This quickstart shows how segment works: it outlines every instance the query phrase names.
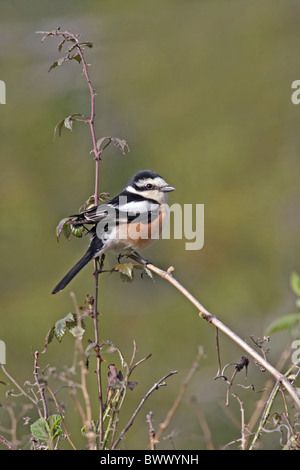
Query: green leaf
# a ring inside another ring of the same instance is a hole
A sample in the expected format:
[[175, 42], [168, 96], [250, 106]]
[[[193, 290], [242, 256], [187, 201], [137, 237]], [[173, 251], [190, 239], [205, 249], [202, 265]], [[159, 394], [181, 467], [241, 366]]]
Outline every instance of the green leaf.
[[69, 60], [68, 59], [67, 57], [62, 57], [60, 58], [52, 63], [52, 64], [48, 70], [49, 73], [50, 71], [58, 66], [62, 65], [62, 64], [65, 60]]
[[70, 239], [71, 231], [71, 226], [67, 223], [72, 219], [68, 218], [65, 218], [61, 220], [56, 228], [57, 241], [59, 241], [60, 236], [63, 232], [63, 234], [68, 240]]
[[62, 233], [69, 241], [70, 239], [71, 234], [81, 239], [84, 229], [83, 225], [72, 225], [70, 222], [72, 221], [72, 217], [68, 217], [61, 220], [56, 228], [57, 241], [59, 242], [59, 239]]
[[80, 43], [80, 46], [86, 46], [90, 48], [94, 47], [93, 46], [93, 43], [88, 41]]
[[70, 58], [75, 60], [80, 64], [82, 59], [81, 58], [80, 54], [79, 53], [75, 53], [75, 54], [71, 56], [72, 57]]
[[291, 274], [290, 281], [291, 287], [295, 294], [300, 297], [300, 277], [296, 272], [292, 272]]
[[283, 316], [271, 323], [267, 330], [267, 334], [269, 335], [277, 332], [291, 329], [298, 325], [300, 321], [300, 313], [294, 313]]
[[49, 73], [52, 69], [53, 69], [59, 65], [58, 62], [59, 61], [54, 61], [48, 70]]
[[134, 267], [133, 263], [128, 263], [124, 264], [117, 264], [114, 269], [119, 272], [120, 272], [120, 276], [122, 281], [129, 281], [133, 280], [133, 267]]
[[46, 337], [43, 351], [41, 352], [44, 353], [45, 353], [48, 345], [49, 344], [51, 343], [55, 335], [55, 325], [53, 325], [50, 329]]
[[[76, 330], [77, 324], [77, 318], [75, 314], [69, 313], [67, 316], [57, 321], [50, 329], [46, 337], [45, 342], [44, 348], [42, 353], [45, 353], [48, 346], [52, 341], [54, 336], [60, 343], [68, 328], [73, 336], [79, 336], [79, 330]], [[83, 332], [85, 331], [82, 327]]]
[[40, 418], [34, 422], [30, 427], [31, 433], [38, 439], [42, 441], [49, 441], [50, 437], [50, 428], [48, 423], [46, 419], [44, 418]]
[[62, 48], [63, 44], [67, 41], [64, 39], [59, 43], [58, 47], [58, 51], [60, 52]]
[[53, 440], [61, 434], [62, 434], [62, 430], [60, 426], [62, 419], [60, 415], [58, 414], [52, 414], [54, 415], [50, 415], [47, 421], [49, 426], [52, 440]]
[[82, 226], [76, 226], [71, 224], [70, 226], [72, 234], [77, 237], [80, 238], [82, 237], [82, 234], [84, 230], [84, 227]]
[[59, 340], [57, 341], [61, 342], [63, 336], [65, 335], [67, 326], [69, 328], [71, 327], [70, 323], [74, 326], [76, 325], [76, 321], [73, 314], [69, 313], [67, 316], [59, 320], [55, 323], [55, 337]]
[[53, 440], [61, 434], [62, 432], [60, 425], [62, 419], [60, 415], [56, 414], [52, 414], [48, 419], [40, 418], [33, 423], [30, 427], [31, 433], [38, 439], [42, 441], [48, 441]]

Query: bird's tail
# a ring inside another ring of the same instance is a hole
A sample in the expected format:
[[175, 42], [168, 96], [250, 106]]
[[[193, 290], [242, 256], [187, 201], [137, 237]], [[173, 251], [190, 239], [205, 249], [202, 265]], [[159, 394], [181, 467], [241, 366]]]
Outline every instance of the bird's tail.
[[52, 294], [54, 294], [60, 291], [66, 287], [70, 282], [86, 264], [94, 258], [94, 253], [92, 250], [88, 250], [85, 254], [74, 266], [64, 277], [57, 285], [54, 289], [53, 288]]

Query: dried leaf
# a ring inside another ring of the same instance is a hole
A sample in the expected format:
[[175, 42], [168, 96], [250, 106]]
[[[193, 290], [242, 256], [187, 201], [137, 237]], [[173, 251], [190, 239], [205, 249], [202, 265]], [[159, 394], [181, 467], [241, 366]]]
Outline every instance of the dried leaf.
[[[110, 144], [112, 140], [111, 137], [107, 136], [108, 137], [103, 137], [99, 139], [98, 140], [96, 144], [97, 148], [98, 151], [102, 150], [103, 152], [104, 148], [105, 148]], [[105, 146], [103, 145], [106, 140], [108, 141], [106, 145]]]
[[77, 325], [69, 329], [70, 333], [75, 337], [81, 340], [84, 334], [85, 330], [82, 326]]
[[125, 155], [127, 149], [128, 153], [130, 151], [129, 147], [127, 143], [124, 139], [120, 139], [120, 138], [113, 137], [111, 139], [114, 145], [121, 150], [122, 154]]
[[65, 119], [63, 119], [59, 121], [56, 125], [54, 129], [54, 140], [58, 131], [59, 138], [61, 136], [62, 128], [63, 128]]

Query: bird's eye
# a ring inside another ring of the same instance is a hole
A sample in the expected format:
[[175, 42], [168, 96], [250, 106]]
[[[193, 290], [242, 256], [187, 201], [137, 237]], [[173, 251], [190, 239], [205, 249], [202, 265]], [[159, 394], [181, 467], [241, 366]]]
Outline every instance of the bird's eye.
[[149, 184], [146, 184], [146, 189], [150, 189], [149, 190], [153, 188], [153, 185], [151, 183], [147, 183]]

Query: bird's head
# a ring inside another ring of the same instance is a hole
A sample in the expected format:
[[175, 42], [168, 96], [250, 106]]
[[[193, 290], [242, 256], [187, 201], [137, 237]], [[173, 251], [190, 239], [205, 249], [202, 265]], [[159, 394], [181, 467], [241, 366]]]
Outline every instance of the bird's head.
[[159, 204], [166, 203], [168, 197], [168, 193], [176, 189], [169, 185], [161, 176], [154, 172], [150, 170], [141, 170], [135, 175], [133, 177], [126, 186], [126, 190], [132, 193], [142, 196], [147, 199], [153, 200], [159, 203]]

